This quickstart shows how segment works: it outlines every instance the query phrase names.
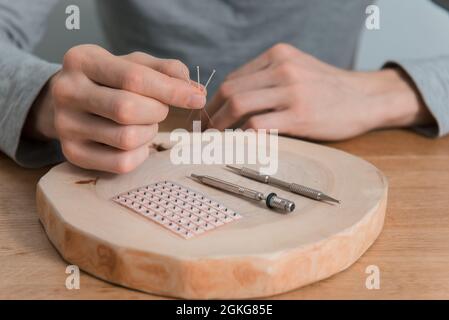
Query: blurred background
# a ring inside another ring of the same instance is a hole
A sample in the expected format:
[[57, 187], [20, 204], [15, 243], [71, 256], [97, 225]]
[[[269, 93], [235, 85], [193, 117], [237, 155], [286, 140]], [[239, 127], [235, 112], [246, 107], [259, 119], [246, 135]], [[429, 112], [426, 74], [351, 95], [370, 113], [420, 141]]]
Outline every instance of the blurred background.
[[[361, 39], [355, 67], [360, 70], [370, 70], [379, 68], [386, 60], [398, 58], [421, 58], [444, 54], [449, 54], [449, 14], [429, 0], [379, 0], [381, 1], [372, 1], [380, 7], [380, 30], [364, 30]], [[66, 50], [74, 45], [84, 43], [96, 43], [108, 48], [97, 19], [94, 1], [90, 0], [62, 0], [55, 8], [50, 18], [48, 32], [35, 51], [40, 56], [53, 62], [60, 62]], [[68, 32], [65, 28], [65, 8], [71, 4], [79, 5], [81, 12], [81, 30]]]

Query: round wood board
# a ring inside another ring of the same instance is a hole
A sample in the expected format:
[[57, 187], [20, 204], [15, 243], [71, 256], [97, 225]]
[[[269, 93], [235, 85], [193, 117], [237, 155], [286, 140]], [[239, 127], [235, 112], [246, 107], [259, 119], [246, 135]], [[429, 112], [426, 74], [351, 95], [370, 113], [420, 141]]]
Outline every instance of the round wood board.
[[[128, 287], [155, 294], [193, 299], [263, 297], [285, 292], [328, 277], [350, 266], [367, 250], [381, 232], [385, 214], [388, 188], [386, 179], [380, 171], [365, 161], [343, 152], [326, 147], [293, 139], [279, 137], [279, 167], [277, 177], [319, 189], [341, 201], [340, 206], [319, 202], [241, 177], [218, 165], [171, 165], [169, 150], [153, 154], [141, 167], [127, 175], [115, 175], [83, 170], [66, 163], [56, 166], [40, 180], [37, 190], [37, 206], [39, 215], [49, 238], [65, 260], [102, 279]], [[112, 196], [137, 187], [164, 180], [171, 180], [204, 193], [239, 212], [243, 218], [200, 236], [185, 240], [147, 219], [111, 201]], [[269, 210], [261, 203], [245, 200], [198, 183], [186, 177], [192, 172], [220, 177], [264, 192], [273, 191], [296, 202], [295, 212], [284, 215]], [[159, 134], [159, 141], [168, 141], [168, 134]]]

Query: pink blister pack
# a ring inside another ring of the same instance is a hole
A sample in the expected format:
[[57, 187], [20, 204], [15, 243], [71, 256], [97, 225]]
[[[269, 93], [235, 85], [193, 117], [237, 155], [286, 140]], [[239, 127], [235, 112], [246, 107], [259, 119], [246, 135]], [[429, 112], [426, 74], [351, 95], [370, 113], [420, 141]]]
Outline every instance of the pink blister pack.
[[242, 216], [229, 208], [197, 191], [188, 188], [179, 184], [169, 181], [164, 181], [141, 187], [122, 193], [112, 198], [113, 201], [153, 221], [185, 239], [189, 239], [198, 235], [206, 233], [226, 224], [242, 218]]

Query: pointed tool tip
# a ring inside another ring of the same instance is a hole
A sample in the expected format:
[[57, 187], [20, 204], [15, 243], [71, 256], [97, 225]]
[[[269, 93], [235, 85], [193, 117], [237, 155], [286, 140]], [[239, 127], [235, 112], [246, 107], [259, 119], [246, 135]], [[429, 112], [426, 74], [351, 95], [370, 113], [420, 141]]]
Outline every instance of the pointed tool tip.
[[322, 199], [326, 201], [328, 201], [340, 204], [340, 200], [338, 200], [329, 196], [325, 195], [324, 195]]
[[241, 169], [241, 168], [234, 166], [230, 165], [226, 165], [226, 167], [235, 171], [240, 171]]
[[187, 177], [194, 179], [198, 179], [198, 181], [201, 177], [202, 176], [193, 173], [189, 176]]

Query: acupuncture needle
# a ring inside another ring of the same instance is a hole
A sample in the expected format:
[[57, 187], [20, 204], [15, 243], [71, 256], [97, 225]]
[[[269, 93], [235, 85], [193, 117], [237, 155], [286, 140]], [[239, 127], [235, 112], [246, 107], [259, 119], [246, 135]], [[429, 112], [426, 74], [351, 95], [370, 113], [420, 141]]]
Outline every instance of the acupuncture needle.
[[[205, 89], [207, 90], [207, 88], [216, 72], [216, 71], [214, 68], [210, 76], [205, 85]], [[206, 107], [205, 107], [202, 109], [207, 117], [209, 122], [213, 125], [214, 125], [212, 120], [209, 115], [206, 109]]]
[[[185, 70], [185, 69], [182, 68], [182, 71], [186, 79], [186, 82], [189, 84], [191, 84], [191, 80], [189, 76]], [[190, 112], [188, 117], [187, 118], [186, 125], [189, 122], [193, 114], [194, 110], [193, 108]]]
[[[200, 85], [200, 67], [198, 66], [196, 66], [197, 74], [197, 86], [198, 88], [202, 87]], [[189, 122], [195, 110], [193, 108], [190, 112], [189, 116], [187, 120], [187, 122]], [[201, 112], [202, 112], [201, 110], [199, 115], [200, 117], [200, 122], [201, 120]]]
[[[197, 71], [197, 87], [200, 88], [200, 79], [199, 66], [196, 67]], [[192, 117], [195, 111], [195, 109], [193, 109], [189, 112], [189, 116], [187, 117], [186, 124], [190, 122], [190, 120]], [[187, 80], [188, 78], [188, 82], [190, 85], [190, 81], [191, 81], [189, 76], [185, 74], [185, 71], [184, 70], [184, 74], [186, 75]]]
[[255, 170], [244, 167], [239, 168], [231, 165], [226, 166], [235, 173], [253, 180], [283, 188], [295, 193], [315, 200], [322, 201], [328, 201], [338, 203], [340, 203], [340, 201], [331, 197], [320, 191], [301, 185], [295, 183], [291, 183], [281, 180], [269, 175], [262, 174]]
[[[197, 71], [197, 84], [198, 88], [201, 88], [200, 83], [200, 67], [198, 66], [196, 67]], [[201, 111], [200, 109], [199, 114], [199, 121], [201, 122], [202, 109]]]
[[198, 66], [196, 66], [197, 72], [197, 83], [199, 89], [200, 87], [200, 67]]
[[[214, 68], [206, 83], [204, 87], [205, 89], [206, 90], [216, 72], [216, 71]], [[209, 122], [213, 125], [213, 122], [206, 109], [204, 108], [200, 110], [200, 122], [201, 120], [201, 112], [204, 112]], [[197, 85], [199, 89], [200, 87], [200, 67], [198, 66], [196, 66], [197, 72]], [[189, 122], [193, 114], [194, 110], [191, 110], [187, 119], [187, 122]]]
[[207, 89], [207, 88], [216, 72], [216, 71], [214, 68], [210, 76], [205, 85], [205, 89]]

